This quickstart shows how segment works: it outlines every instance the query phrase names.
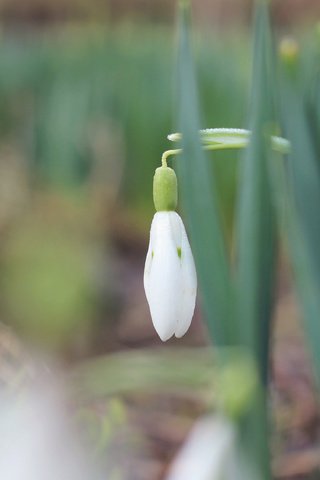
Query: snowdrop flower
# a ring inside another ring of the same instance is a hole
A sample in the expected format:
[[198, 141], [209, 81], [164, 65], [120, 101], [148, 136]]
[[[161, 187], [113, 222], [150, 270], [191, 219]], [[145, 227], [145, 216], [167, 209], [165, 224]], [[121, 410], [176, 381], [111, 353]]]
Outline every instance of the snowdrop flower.
[[194, 311], [197, 286], [197, 277], [193, 257], [185, 229], [181, 218], [174, 210], [177, 203], [177, 181], [175, 171], [165, 165], [156, 170], [153, 187], [154, 201], [157, 212], [154, 216], [151, 227], [150, 240], [144, 271], [144, 288], [149, 305], [153, 324], [162, 341], [166, 341], [174, 335], [179, 338], [183, 336], [189, 328]]

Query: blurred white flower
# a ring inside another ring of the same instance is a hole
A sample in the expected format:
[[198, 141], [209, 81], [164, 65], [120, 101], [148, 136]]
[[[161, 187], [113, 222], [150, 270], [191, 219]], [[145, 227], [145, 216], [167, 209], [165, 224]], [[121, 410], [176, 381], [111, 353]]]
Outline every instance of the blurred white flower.
[[1, 480], [101, 480], [103, 477], [97, 467], [93, 465], [79, 438], [78, 432], [73, 432], [59, 387], [55, 382], [54, 378], [50, 376], [50, 381], [45, 377], [25, 388], [18, 397], [0, 393], [0, 464]]
[[191, 431], [185, 443], [172, 463], [167, 476], [166, 480], [249, 480], [261, 480], [261, 476], [257, 473], [256, 469], [240, 449], [239, 440], [236, 427], [229, 419], [221, 415], [218, 414], [214, 415], [208, 415], [199, 419]]
[[236, 436], [236, 432], [232, 424], [222, 417], [207, 416], [199, 420], [189, 435], [186, 442], [173, 462], [166, 480], [219, 480], [222, 478], [228, 478], [225, 475], [225, 466], [231, 459], [233, 452]]
[[150, 240], [144, 271], [144, 286], [150, 309], [153, 324], [162, 341], [166, 341], [174, 335], [179, 338], [185, 334], [189, 327], [194, 313], [197, 285], [197, 277], [192, 253], [183, 223], [179, 215], [173, 211], [159, 211], [154, 216], [151, 227]]

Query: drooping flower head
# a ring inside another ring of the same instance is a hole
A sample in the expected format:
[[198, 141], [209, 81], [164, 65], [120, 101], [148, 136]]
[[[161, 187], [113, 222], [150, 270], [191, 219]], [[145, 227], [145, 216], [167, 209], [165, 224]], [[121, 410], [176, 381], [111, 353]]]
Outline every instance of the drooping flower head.
[[194, 311], [197, 286], [197, 277], [192, 253], [183, 223], [179, 215], [174, 211], [177, 204], [177, 180], [174, 170], [166, 166], [162, 166], [156, 170], [153, 185], [154, 203], [157, 211], [152, 221], [149, 246], [145, 265], [144, 278], [144, 288], [149, 305], [153, 324], [162, 341], [166, 341], [174, 335], [179, 338], [183, 336], [189, 328]]

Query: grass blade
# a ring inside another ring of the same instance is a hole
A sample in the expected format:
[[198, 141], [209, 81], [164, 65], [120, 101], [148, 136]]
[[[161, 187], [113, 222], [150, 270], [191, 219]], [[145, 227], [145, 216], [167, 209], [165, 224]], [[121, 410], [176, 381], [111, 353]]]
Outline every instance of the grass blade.
[[291, 255], [291, 259], [295, 275], [295, 282], [301, 302], [304, 314], [305, 328], [309, 344], [312, 350], [318, 381], [320, 385], [320, 353], [319, 349], [320, 339], [319, 319], [320, 305], [320, 220], [318, 208], [320, 204], [320, 173], [315, 140], [310, 131], [306, 111], [306, 106], [298, 84], [298, 73], [297, 68], [293, 70], [284, 69], [283, 73], [282, 92], [282, 107], [283, 121], [287, 135], [292, 144], [291, 152], [288, 158], [288, 168], [282, 175], [288, 177], [282, 182], [287, 206], [287, 219], [286, 234]]
[[319, 287], [315, 273], [313, 259], [306, 242], [306, 238], [300, 224], [295, 205], [292, 189], [283, 160], [279, 158], [273, 164], [274, 166], [273, 183], [280, 224], [290, 252], [291, 259], [296, 285], [304, 313], [305, 328], [308, 340], [313, 354], [314, 362], [314, 368], [318, 382], [318, 386], [320, 386], [320, 351], [319, 347], [320, 341], [319, 316], [320, 308], [320, 302]]
[[[246, 344], [255, 357], [263, 386], [267, 384], [268, 372], [270, 328], [273, 302], [273, 291], [275, 271], [276, 236], [275, 219], [271, 197], [269, 163], [271, 157], [269, 137], [272, 131], [274, 97], [271, 81], [273, 70], [271, 40], [267, 3], [257, 0], [255, 13], [254, 50], [251, 98], [250, 127], [253, 135], [241, 163], [241, 169], [237, 224], [237, 251], [238, 257], [237, 272], [238, 318], [240, 341]], [[268, 439], [268, 419], [266, 393], [262, 388], [252, 409], [244, 421], [242, 426], [243, 442], [264, 479], [271, 478]]]
[[270, 34], [267, 6], [261, 2], [257, 5], [255, 24], [254, 47], [254, 58], [252, 84], [250, 125], [252, 132], [252, 138], [241, 164], [241, 171], [237, 231], [238, 275], [239, 321], [242, 331], [242, 339], [255, 353], [263, 381], [267, 381], [268, 357], [268, 343], [273, 300], [273, 287], [275, 264], [275, 220], [271, 198], [268, 162], [271, 154], [268, 141], [273, 118], [273, 95], [271, 85], [272, 64]]
[[214, 184], [211, 179], [206, 158], [200, 144], [199, 131], [200, 123], [198, 109], [198, 102], [195, 76], [190, 46], [189, 31], [189, 10], [185, 2], [181, 5], [179, 18], [180, 22], [178, 58], [178, 118], [179, 130], [182, 134], [182, 143], [183, 153], [178, 162], [178, 170], [183, 204], [190, 233], [191, 241], [198, 273], [206, 318], [211, 336], [217, 344], [227, 344], [233, 342], [234, 328], [231, 323], [232, 317], [232, 289], [225, 245], [218, 213]]

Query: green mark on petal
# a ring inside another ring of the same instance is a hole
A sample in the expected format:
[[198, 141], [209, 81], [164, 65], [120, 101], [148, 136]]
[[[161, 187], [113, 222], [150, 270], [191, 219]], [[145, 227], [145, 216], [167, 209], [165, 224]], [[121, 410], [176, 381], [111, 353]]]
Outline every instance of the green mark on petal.
[[154, 256], [154, 251], [152, 249], [152, 259]]
[[177, 247], [177, 253], [179, 258], [181, 259], [182, 253], [181, 247]]

